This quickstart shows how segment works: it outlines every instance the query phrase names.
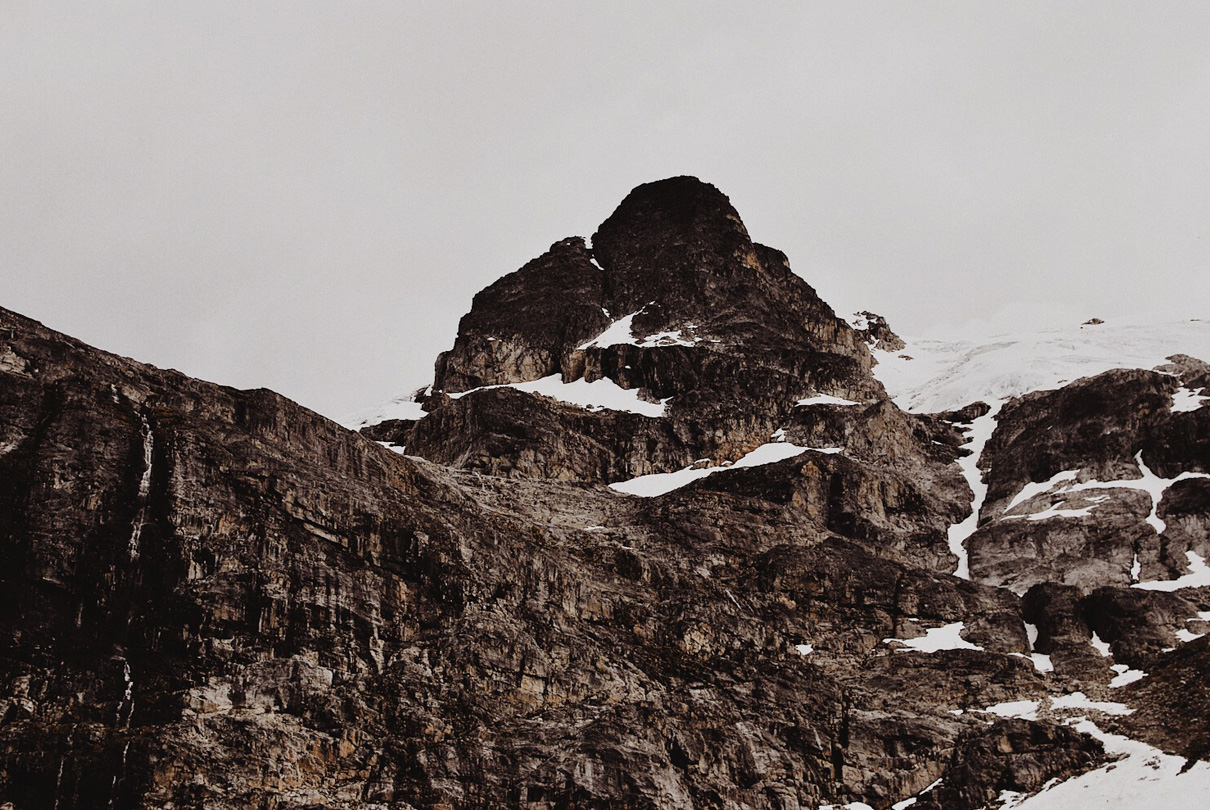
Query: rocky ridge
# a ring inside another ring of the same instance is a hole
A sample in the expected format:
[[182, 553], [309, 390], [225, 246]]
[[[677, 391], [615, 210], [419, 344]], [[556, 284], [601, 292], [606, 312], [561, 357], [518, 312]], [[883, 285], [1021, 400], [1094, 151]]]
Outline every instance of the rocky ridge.
[[[878, 379], [878, 357], [912, 351], [875, 315], [853, 326], [836, 316], [777, 251], [754, 243], [725, 195], [690, 177], [639, 186], [588, 241], [574, 236], [479, 294], [414, 414], [349, 431], [268, 391], [235, 391], [106, 354], [0, 309], [0, 480], [16, 483], [1, 493], [0, 799], [16, 807], [813, 808], [829, 804], [963, 808], [988, 807], [1100, 766], [1110, 743], [1071, 725], [1078, 716], [1188, 758], [1190, 778], [1204, 778], [1204, 711], [1183, 685], [1210, 670], [1204, 640], [1210, 591], [1196, 577], [1206, 553], [1207, 367], [1187, 357], [1157, 371], [1112, 372], [1058, 389], [932, 415], [903, 410]], [[988, 493], [979, 502], [958, 462], [976, 460]], [[967, 440], [978, 419], [995, 425], [976, 459]], [[969, 537], [954, 541], [975, 497], [979, 510]]]

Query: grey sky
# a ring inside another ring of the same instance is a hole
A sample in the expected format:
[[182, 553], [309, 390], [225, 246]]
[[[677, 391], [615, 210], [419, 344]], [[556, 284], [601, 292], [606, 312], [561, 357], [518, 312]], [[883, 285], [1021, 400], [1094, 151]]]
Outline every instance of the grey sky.
[[473, 293], [569, 234], [589, 234], [634, 184], [689, 173], [716, 184], [731, 197], [755, 239], [785, 250], [795, 269], [841, 312], [873, 308], [904, 334], [933, 335], [1064, 324], [1089, 317], [1167, 319], [1210, 316], [1210, 3], [597, 3], [25, 3], [0, 4], [0, 303], [106, 349], [230, 385], [271, 387], [334, 417], [429, 381], [435, 354], [449, 346]]

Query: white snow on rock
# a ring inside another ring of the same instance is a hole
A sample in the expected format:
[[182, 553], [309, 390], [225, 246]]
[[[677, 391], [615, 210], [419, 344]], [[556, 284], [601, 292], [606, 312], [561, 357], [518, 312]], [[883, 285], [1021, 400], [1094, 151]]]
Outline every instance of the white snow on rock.
[[865, 314], [858, 312], [843, 318], [852, 328], [858, 331], [866, 331], [869, 327], [869, 320]]
[[420, 403], [413, 400], [422, 392], [418, 389], [409, 394], [398, 397], [385, 403], [360, 410], [348, 415], [339, 422], [344, 426], [356, 430], [369, 425], [378, 424], [384, 421], [396, 419], [411, 420], [418, 420], [424, 417], [426, 413]]
[[1107, 754], [1121, 758], [1092, 771], [1045, 788], [1014, 806], [1015, 810], [1071, 810], [1075, 808], [1097, 808], [1101, 810], [1198, 810], [1206, 806], [1206, 798], [1210, 790], [1210, 763], [1198, 762], [1182, 774], [1185, 758], [1168, 755], [1145, 743], [1103, 732], [1091, 721], [1083, 719], [1073, 724], [1075, 729], [1099, 739], [1105, 747]]
[[798, 653], [803, 656], [806, 656], [810, 654], [814, 651], [813, 645], [809, 644], [799, 644], [794, 647]]
[[695, 346], [699, 341], [695, 339], [691, 339], [683, 334], [681, 329], [657, 333], [650, 335], [639, 341], [637, 345], [644, 347], [665, 346]]
[[402, 445], [395, 445], [388, 442], [378, 441], [377, 444], [400, 455], [406, 455], [406, 447]]
[[1186, 588], [1210, 586], [1210, 567], [1206, 563], [1203, 557], [1192, 551], [1185, 551], [1191, 572], [1175, 580], [1164, 580], [1132, 583], [1131, 587], [1145, 590], [1166, 591], [1170, 592]]
[[1043, 673], [1053, 672], [1053, 664], [1049, 655], [1038, 653], [1032, 653], [1028, 656], [1017, 652], [1007, 653], [1011, 657], [1025, 658], [1031, 661], [1036, 671]]
[[1089, 516], [1097, 504], [1093, 504], [1077, 509], [1065, 509], [1061, 508], [1063, 502], [1059, 502], [1039, 512], [1023, 515], [1016, 515], [1004, 516], [1003, 520], [1018, 519], [1024, 519], [1030, 521], [1040, 521], [1055, 518], [1077, 518]]
[[[1034, 666], [1036, 671], [1043, 673], [1053, 672], [1053, 664], [1049, 655], [1044, 654], [1034, 651], [1034, 646], [1039, 635], [1039, 631], [1036, 625], [1029, 623], [1024, 624], [1031, 653], [1029, 657]], [[1010, 655], [1024, 657], [1026, 657], [1018, 653], [1010, 653]]]
[[983, 648], [965, 640], [960, 636], [964, 626], [964, 622], [956, 622], [939, 627], [927, 629], [924, 636], [911, 639], [885, 638], [883, 642], [888, 644], [893, 642], [902, 645], [899, 650], [932, 653], [947, 650], [968, 649], [981, 651]]
[[647, 402], [639, 398], [637, 389], [624, 389], [608, 378], [601, 378], [590, 383], [582, 378], [564, 383], [560, 375], [556, 374], [535, 381], [489, 386], [448, 394], [452, 400], [480, 391], [502, 388], [509, 388], [528, 393], [544, 396], [592, 411], [607, 409], [634, 413], [654, 418], [664, 415], [667, 398], [658, 403]]
[[819, 394], [807, 398], [801, 399], [796, 402], [797, 406], [829, 405], [848, 406], [854, 406], [862, 404], [854, 401], [826, 394]]
[[620, 492], [641, 497], [653, 497], [665, 494], [700, 479], [724, 470], [759, 466], [773, 463], [797, 456], [814, 449], [796, 445], [783, 441], [776, 441], [762, 445], [751, 451], [732, 464], [709, 467], [689, 467], [669, 473], [660, 473], [641, 476], [626, 481], [609, 484], [610, 488]]
[[[1166, 523], [1158, 517], [1158, 507], [1166, 490], [1175, 483], [1189, 479], [1210, 477], [1207, 473], [1183, 472], [1171, 479], [1160, 478], [1144, 463], [1141, 450], [1134, 457], [1141, 476], [1136, 479], [1123, 479], [1105, 482], [1094, 480], [1076, 483], [1077, 472], [1069, 470], [1058, 473], [1046, 482], [1026, 484], [1004, 510], [1006, 512], [1031, 498], [1044, 493], [1053, 492], [1057, 495], [1095, 490], [1116, 489], [1133, 489], [1145, 492], [1150, 496], [1152, 506], [1146, 520], [1159, 534], [1166, 530]], [[1005, 518], [1024, 518], [1034, 521], [1057, 517], [1083, 517], [1089, 515], [1097, 503], [1077, 509], [1062, 509], [1063, 500], [1040, 512], [1023, 515], [1010, 515]]]
[[937, 787], [942, 783], [942, 779], [937, 779], [929, 785], [916, 796], [910, 797], [892, 805], [892, 810], [905, 810], [918, 802], [918, 796], [923, 796]]
[[988, 413], [974, 420], [966, 432], [968, 437], [965, 445], [970, 451], [968, 455], [958, 460], [959, 467], [974, 495], [970, 513], [966, 519], [948, 527], [948, 543], [950, 551], [959, 559], [954, 576], [969, 580], [969, 564], [964, 542], [978, 529], [979, 514], [987, 494], [988, 488], [977, 465], [983, 450], [995, 429], [997, 415], [1003, 403], [993, 402]]
[[1034, 652], [1030, 657], [1037, 672], [1044, 673], [1054, 672], [1053, 664], [1049, 655]]
[[1109, 686], [1112, 688], [1120, 688], [1146, 677], [1147, 673], [1143, 671], [1129, 668], [1126, 664], [1115, 664], [1110, 668], [1115, 672], [1115, 676], [1111, 680]]
[[1098, 634], [1094, 631], [1091, 636], [1090, 643], [1098, 652], [1103, 657], [1111, 657], [1111, 649], [1110, 644], [1101, 640]]
[[1031, 720], [1037, 720], [1041, 702], [1037, 700], [1020, 700], [1000, 703], [988, 707], [980, 711], [1007, 718], [1017, 718]]
[[1117, 368], [1152, 368], [1164, 364], [1171, 355], [1181, 353], [1210, 360], [1210, 322], [1198, 320], [1142, 326], [1103, 324], [1094, 328], [1076, 327], [1042, 332], [1010, 334], [970, 341], [906, 340], [908, 346], [900, 352], [873, 351], [878, 363], [873, 372], [896, 403], [908, 411], [930, 413], [957, 409], [976, 401], [1004, 400], [1033, 391], [1058, 388], [1071, 381]]
[[[576, 347], [578, 351], [595, 347], [602, 348], [618, 345], [632, 345], [647, 348], [666, 346], [695, 346], [702, 342], [701, 339], [680, 329], [656, 333], [640, 339], [633, 335], [633, 319], [644, 311], [646, 307], [616, 320], [597, 336]], [[696, 328], [693, 324], [686, 324], [686, 330], [692, 330]], [[606, 315], [610, 314], [602, 308]]]
[[1207, 404], [1210, 400], [1210, 396], [1206, 396], [1198, 393], [1190, 389], [1182, 387], [1175, 392], [1173, 396], [1173, 403], [1171, 407], [1171, 413], [1195, 411]]
[[644, 310], [641, 309], [635, 312], [617, 319], [596, 337], [576, 347], [579, 350], [585, 350], [592, 347], [606, 348], [615, 345], [635, 345], [639, 344], [632, 334], [634, 318]]
[[1079, 691], [1051, 699], [1051, 709], [1057, 709], [1079, 710], [1083, 709], [1092, 710], [1115, 716], [1123, 716], [1132, 714], [1134, 710], [1121, 703], [1104, 701], [1095, 701], [1088, 698], [1083, 692]]
[[1009, 503], [1004, 509], [1004, 513], [1011, 511], [1014, 507], [1039, 495], [1049, 492], [1061, 483], [1075, 480], [1078, 473], [1076, 470], [1068, 470], [1057, 473], [1045, 482], [1028, 482]]

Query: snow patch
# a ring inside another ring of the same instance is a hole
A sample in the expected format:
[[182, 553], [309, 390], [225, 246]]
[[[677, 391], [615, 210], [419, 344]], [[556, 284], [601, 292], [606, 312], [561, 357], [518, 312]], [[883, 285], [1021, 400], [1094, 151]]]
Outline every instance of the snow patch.
[[669, 473], [659, 473], [641, 476], [626, 481], [609, 484], [610, 488], [620, 492], [641, 497], [653, 497], [665, 494], [700, 479], [724, 470], [760, 466], [773, 463], [797, 456], [813, 449], [796, 445], [783, 441], [779, 441], [759, 446], [732, 464], [709, 467], [688, 467]]
[[947, 650], [967, 649], [983, 651], [983, 648], [965, 640], [960, 636], [964, 626], [964, 622], [957, 622], [939, 627], [927, 629], [925, 635], [921, 637], [910, 639], [884, 638], [883, 642], [888, 644], [893, 642], [902, 645], [899, 650], [932, 653]]
[[1115, 716], [1124, 716], [1132, 714], [1134, 710], [1121, 703], [1104, 701], [1094, 701], [1090, 699], [1082, 692], [1077, 692], [1051, 699], [1051, 708], [1056, 710], [1065, 709], [1075, 710], [1084, 709], [1096, 711]]
[[1032, 653], [1028, 656], [1017, 652], [1007, 653], [1011, 657], [1025, 658], [1031, 661], [1036, 671], [1043, 673], [1053, 672], [1053, 666], [1050, 656], [1039, 653]]
[[1068, 470], [1057, 473], [1045, 482], [1028, 482], [1023, 487], [1004, 509], [1004, 513], [1011, 511], [1014, 507], [1039, 495], [1049, 492], [1056, 486], [1067, 481], [1074, 481], [1078, 473], [1078, 470]]
[[1196, 411], [1205, 405], [1210, 401], [1210, 397], [1197, 393], [1190, 389], [1182, 387], [1177, 390], [1173, 395], [1173, 402], [1170, 410], [1174, 413]]
[[1186, 574], [1175, 580], [1166, 580], [1142, 582], [1135, 582], [1131, 587], [1147, 590], [1170, 592], [1185, 588], [1210, 586], [1210, 567], [1206, 563], [1203, 557], [1192, 551], [1186, 551], [1186, 555], [1190, 568], [1190, 573]]
[[[684, 331], [697, 328], [687, 323], [685, 329], [677, 329], [653, 334], [640, 339], [633, 335], [633, 320], [647, 308], [643, 307], [639, 310], [616, 320], [597, 336], [576, 347], [578, 351], [593, 348], [606, 348], [617, 345], [632, 345], [645, 348], [651, 348], [665, 346], [695, 346], [703, 341], [696, 336], [688, 334]], [[609, 312], [602, 308], [607, 317]]]
[[694, 346], [700, 342], [696, 339], [690, 339], [683, 334], [681, 329], [657, 333], [646, 337], [636, 345], [643, 347], [668, 346]]
[[1111, 657], [1111, 648], [1109, 644], [1100, 639], [1097, 633], [1094, 631], [1091, 636], [1090, 643], [1098, 652], [1103, 657]]
[[1112, 688], [1120, 688], [1146, 677], [1147, 673], [1143, 671], [1129, 668], [1126, 664], [1115, 664], [1111, 668], [1116, 674], [1111, 680], [1109, 686]]
[[803, 656], [806, 656], [810, 654], [814, 651], [813, 645], [809, 644], [799, 644], [794, 647], [798, 653]]
[[942, 779], [937, 779], [929, 785], [916, 796], [910, 797], [892, 805], [892, 810], [903, 810], [917, 803], [919, 796], [923, 796], [937, 787], [942, 783]]
[[[594, 347], [606, 348], [615, 345], [638, 345], [632, 333], [634, 318], [644, 310], [642, 309], [617, 319], [596, 337], [576, 347], [578, 351]], [[608, 311], [602, 308], [608, 316]]]
[[[1134, 489], [1147, 493], [1151, 501], [1151, 508], [1146, 520], [1161, 535], [1166, 529], [1166, 523], [1158, 517], [1158, 507], [1167, 489], [1177, 482], [1189, 479], [1210, 477], [1207, 473], [1183, 472], [1171, 479], [1160, 478], [1143, 461], [1141, 450], [1134, 457], [1140, 476], [1136, 479], [1126, 479], [1104, 482], [1095, 479], [1080, 483], [1074, 482], [1076, 471], [1065, 471], [1058, 473], [1046, 482], [1026, 484], [1005, 508], [1005, 512], [1037, 495], [1053, 491], [1056, 495], [1106, 489]], [[1010, 518], [1025, 518], [1032, 521], [1058, 517], [1085, 517], [1106, 498], [1088, 498], [1094, 503], [1079, 509], [1061, 509], [1062, 500], [1035, 514], [1006, 516]]]
[[1037, 720], [1041, 702], [1037, 700], [1020, 700], [1000, 703], [988, 707], [980, 711], [1006, 718], [1017, 718], [1031, 720]]
[[1141, 808], [1163, 808], [1167, 810], [1193, 810], [1204, 807], [1206, 794], [1210, 792], [1210, 763], [1197, 762], [1185, 773], [1180, 772], [1186, 763], [1183, 757], [1168, 755], [1145, 743], [1103, 732], [1091, 721], [1084, 719], [1072, 724], [1076, 730], [1090, 735], [1101, 741], [1109, 755], [1120, 758], [1097, 769], [1048, 787], [1015, 806], [1015, 810], [1070, 810], [1074, 808], [1099, 808], [1103, 810], [1137, 810]]
[[858, 402], [826, 394], [818, 394], [807, 398], [801, 399], [796, 402], [796, 406], [830, 405], [845, 406], [852, 406], [861, 405]]
[[555, 374], [535, 381], [489, 386], [448, 394], [451, 399], [457, 399], [475, 392], [501, 388], [510, 388], [527, 393], [540, 395], [592, 411], [610, 410], [634, 413], [654, 418], [663, 416], [669, 398], [656, 403], [647, 402], [639, 398], [637, 389], [624, 389], [608, 378], [602, 378], [590, 383], [582, 378], [569, 382], [563, 382], [559, 374]]
[[421, 394], [418, 389], [412, 393], [395, 398], [385, 403], [360, 410], [348, 415], [339, 422], [344, 426], [353, 430], [390, 420], [419, 420], [425, 416], [426, 412], [419, 402], [413, 401]]

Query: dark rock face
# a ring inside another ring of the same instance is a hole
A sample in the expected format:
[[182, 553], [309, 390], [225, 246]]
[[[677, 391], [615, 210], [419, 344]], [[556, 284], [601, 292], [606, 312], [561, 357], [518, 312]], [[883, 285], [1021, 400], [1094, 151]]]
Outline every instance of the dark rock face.
[[[1075, 382], [1059, 390], [1034, 393], [1006, 404], [997, 419], [997, 428], [981, 459], [989, 491], [981, 513], [980, 529], [969, 541], [971, 572], [975, 579], [1024, 591], [1037, 582], [1058, 581], [1090, 589], [1100, 585], [1175, 578], [1189, 572], [1188, 552], [1210, 556], [1210, 477], [1210, 408], [1172, 412], [1173, 395], [1180, 386], [1196, 386], [1205, 375], [1203, 364], [1188, 360], [1169, 371], [1117, 370]], [[1013, 505], [1013, 499], [1028, 485], [1046, 482], [1065, 472], [1071, 477]], [[1145, 487], [1161, 478], [1162, 496], [1157, 504]]]
[[[754, 244], [723, 194], [689, 177], [638, 187], [591, 240], [569, 239], [477, 296], [452, 349], [440, 357], [423, 419], [382, 422], [355, 434], [271, 392], [228, 389], [106, 354], [0, 309], [0, 802], [23, 808], [805, 808], [861, 801], [881, 810], [916, 794], [919, 807], [971, 808], [1084, 771], [1104, 759], [1100, 744], [1062, 724], [987, 715], [987, 706], [1078, 691], [1109, 699], [1110, 660], [1092, 647], [1093, 635], [1111, 645], [1112, 660], [1157, 673], [1130, 689], [1134, 729], [1165, 748], [1203, 757], [1201, 737], [1183, 737], [1172, 713], [1202, 707], [1177, 685], [1202, 674], [1205, 646], [1181, 643], [1210, 603], [1204, 589], [1164, 593], [1127, 587], [1135, 548], [1145, 577], [1185, 573], [1179, 562], [1206, 549], [1205, 479], [1174, 483], [1156, 506], [1138, 489], [1095, 504], [1099, 528], [1053, 531], [1049, 521], [1004, 520], [1003, 509], [1024, 485], [1072, 468], [1085, 478], [1138, 475], [1137, 452], [1160, 477], [1203, 468], [1206, 415], [1168, 410], [1176, 385], [1194, 385], [1206, 369], [1186, 357], [1169, 376], [1138, 371], [1011, 402], [983, 459], [991, 491], [970, 550], [973, 581], [958, 579], [946, 532], [970, 513], [971, 494], [955, 462], [967, 452], [957, 425], [987, 414], [987, 405], [935, 417], [901, 412], [873, 378], [867, 342], [894, 338], [884, 321], [859, 332], [839, 320], [775, 250]], [[663, 414], [584, 408], [514, 386], [557, 375], [560, 381], [613, 384]], [[657, 498], [626, 496], [603, 484], [700, 465], [721, 469]], [[803, 451], [769, 464], [720, 468], [766, 444]], [[617, 343], [594, 339], [629, 316], [631, 328]], [[1030, 654], [1049, 654], [1055, 671], [1036, 666]], [[407, 446], [407, 458], [374, 442]]]
[[1026, 793], [1035, 792], [1054, 776], [1082, 772], [1098, 765], [1104, 756], [1102, 744], [1061, 725], [1013, 720], [996, 722], [988, 728], [968, 732], [959, 739], [949, 771], [950, 777], [936, 789], [924, 795], [915, 806], [948, 810], [963, 810], [991, 806], [1003, 791]]

